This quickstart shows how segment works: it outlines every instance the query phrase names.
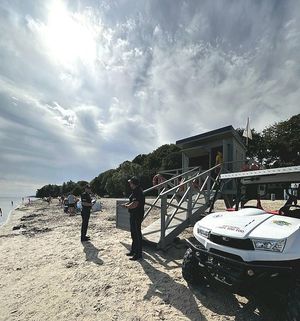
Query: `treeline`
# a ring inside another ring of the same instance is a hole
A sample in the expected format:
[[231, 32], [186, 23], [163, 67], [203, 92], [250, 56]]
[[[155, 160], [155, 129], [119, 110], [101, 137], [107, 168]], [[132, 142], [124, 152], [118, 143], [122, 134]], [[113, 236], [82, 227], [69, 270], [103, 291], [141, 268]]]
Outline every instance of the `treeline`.
[[146, 189], [152, 186], [152, 177], [160, 170], [168, 170], [182, 167], [180, 148], [173, 144], [167, 144], [160, 147], [151, 153], [149, 154], [141, 154], [137, 156], [131, 161], [126, 161], [119, 165], [118, 169], [112, 169], [100, 174], [91, 181], [91, 187], [94, 192], [99, 195], [103, 195], [107, 194], [112, 197], [121, 197], [129, 194], [130, 190], [129, 191], [128, 179], [133, 176], [137, 176], [140, 180], [142, 187]]
[[[115, 169], [111, 169], [101, 173], [90, 182], [93, 192], [99, 196], [108, 195], [111, 197], [121, 197], [129, 194], [129, 187], [127, 181], [130, 177], [134, 175], [140, 178], [143, 188], [146, 189], [152, 186], [152, 178], [158, 171], [174, 169], [182, 167], [181, 160], [181, 151], [175, 144], [165, 144], [149, 154], [141, 154], [137, 156], [131, 161], [126, 161], [121, 164]], [[249, 144], [247, 147], [247, 157], [255, 159], [267, 167], [265, 168], [300, 165], [300, 113], [285, 121], [277, 123], [266, 128], [260, 133], [252, 129], [253, 140], [249, 140]], [[75, 182], [69, 181], [61, 186], [57, 185], [47, 185], [37, 190], [36, 197], [46, 197], [50, 196], [55, 197], [71, 192], [75, 195], [81, 195], [87, 182], [83, 181]], [[237, 129], [238, 132], [242, 137], [243, 129]]]
[[64, 185], [57, 185], [49, 184], [44, 186], [40, 189], [38, 189], [36, 193], [36, 197], [40, 198], [52, 196], [50, 197], [57, 197], [63, 195], [67, 195], [71, 192], [75, 195], [77, 196], [84, 192], [84, 186], [88, 184], [88, 182], [86, 181], [79, 181], [76, 183], [72, 181], [68, 181], [68, 182], [62, 184]]
[[[142, 187], [146, 189], [152, 186], [152, 177], [160, 170], [168, 170], [182, 167], [181, 162], [181, 153], [179, 147], [173, 144], [167, 144], [160, 147], [151, 153], [147, 154], [141, 154], [137, 156], [131, 161], [126, 161], [120, 164], [118, 168], [109, 170], [101, 173], [90, 182], [92, 192], [100, 196], [107, 195], [111, 197], [121, 197], [129, 194], [129, 188], [127, 180], [133, 176], [139, 177]], [[89, 183], [84, 181], [74, 182], [70, 181], [61, 185], [46, 185], [36, 191], [36, 197], [40, 198], [49, 196], [56, 197], [60, 195], [66, 195], [71, 192], [77, 196], [83, 192], [85, 184]]]
[[[247, 148], [247, 157], [256, 159], [267, 168], [275, 167], [273, 168], [300, 165], [300, 114], [293, 116], [288, 120], [276, 123], [266, 128], [260, 133], [253, 130], [252, 131], [253, 140], [249, 140], [249, 144]], [[243, 129], [236, 129], [242, 136]]]

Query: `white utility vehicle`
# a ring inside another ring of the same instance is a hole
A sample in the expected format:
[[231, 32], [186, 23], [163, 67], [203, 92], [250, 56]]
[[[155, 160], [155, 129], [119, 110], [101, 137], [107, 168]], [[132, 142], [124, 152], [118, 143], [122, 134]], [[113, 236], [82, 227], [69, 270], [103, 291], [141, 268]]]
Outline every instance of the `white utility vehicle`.
[[[184, 279], [191, 284], [196, 284], [207, 282], [216, 282], [230, 288], [232, 292], [244, 295], [250, 294], [259, 294], [267, 297], [278, 298], [286, 305], [286, 321], [300, 320], [300, 206], [296, 204], [300, 196], [300, 166], [282, 168], [234, 173], [221, 175], [221, 189], [228, 186], [235, 191], [234, 208], [229, 211], [210, 213], [195, 224], [193, 231], [194, 236], [193, 241], [187, 240], [190, 246], [183, 259], [182, 271]], [[282, 207], [272, 211], [264, 210], [261, 205], [264, 199], [276, 194], [283, 199], [284, 192], [288, 197]], [[249, 200], [257, 199], [257, 206], [247, 206]]]

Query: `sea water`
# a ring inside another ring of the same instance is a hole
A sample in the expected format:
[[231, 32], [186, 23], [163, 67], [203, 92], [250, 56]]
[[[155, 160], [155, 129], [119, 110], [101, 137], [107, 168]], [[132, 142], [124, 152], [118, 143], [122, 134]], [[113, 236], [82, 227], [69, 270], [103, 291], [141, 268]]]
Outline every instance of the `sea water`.
[[[0, 195], [0, 207], [2, 211], [2, 217], [0, 212], [0, 226], [4, 224], [7, 220], [9, 216], [11, 211], [16, 208], [16, 207], [22, 203], [22, 197], [1, 197]], [[25, 197], [24, 202], [28, 200]]]

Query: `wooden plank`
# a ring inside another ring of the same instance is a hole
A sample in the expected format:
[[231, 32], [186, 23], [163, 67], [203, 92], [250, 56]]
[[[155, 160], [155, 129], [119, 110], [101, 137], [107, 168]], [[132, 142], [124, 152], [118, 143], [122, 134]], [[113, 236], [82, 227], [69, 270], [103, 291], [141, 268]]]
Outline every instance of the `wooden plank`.
[[[165, 235], [165, 245], [173, 241], [173, 239], [181, 233], [190, 223], [194, 223], [201, 218], [201, 214], [203, 217], [203, 214], [208, 207], [207, 204], [203, 204], [203, 205], [193, 210], [193, 214], [188, 218], [186, 212], [177, 213], [167, 229]], [[161, 223], [160, 218], [142, 230], [143, 238], [146, 240], [156, 244], [159, 244], [161, 236]], [[173, 236], [169, 235], [173, 233]]]
[[[142, 230], [143, 238], [151, 242], [155, 243], [159, 243], [161, 234], [161, 221], [162, 220], [158, 219], [148, 226]], [[165, 235], [167, 236], [169, 234], [180, 225], [187, 220], [187, 215], [186, 211], [181, 213], [177, 213], [177, 214], [171, 222], [166, 231]]]

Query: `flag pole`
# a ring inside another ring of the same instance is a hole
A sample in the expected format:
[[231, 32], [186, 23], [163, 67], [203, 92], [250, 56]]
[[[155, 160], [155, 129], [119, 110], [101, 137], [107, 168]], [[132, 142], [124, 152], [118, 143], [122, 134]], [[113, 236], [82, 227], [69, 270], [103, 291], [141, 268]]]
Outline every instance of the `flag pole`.
[[243, 133], [243, 137], [247, 138], [246, 139], [246, 147], [248, 147], [249, 141], [249, 139], [252, 139], [252, 135], [249, 122], [249, 118], [248, 116], [247, 121], [246, 127]]

